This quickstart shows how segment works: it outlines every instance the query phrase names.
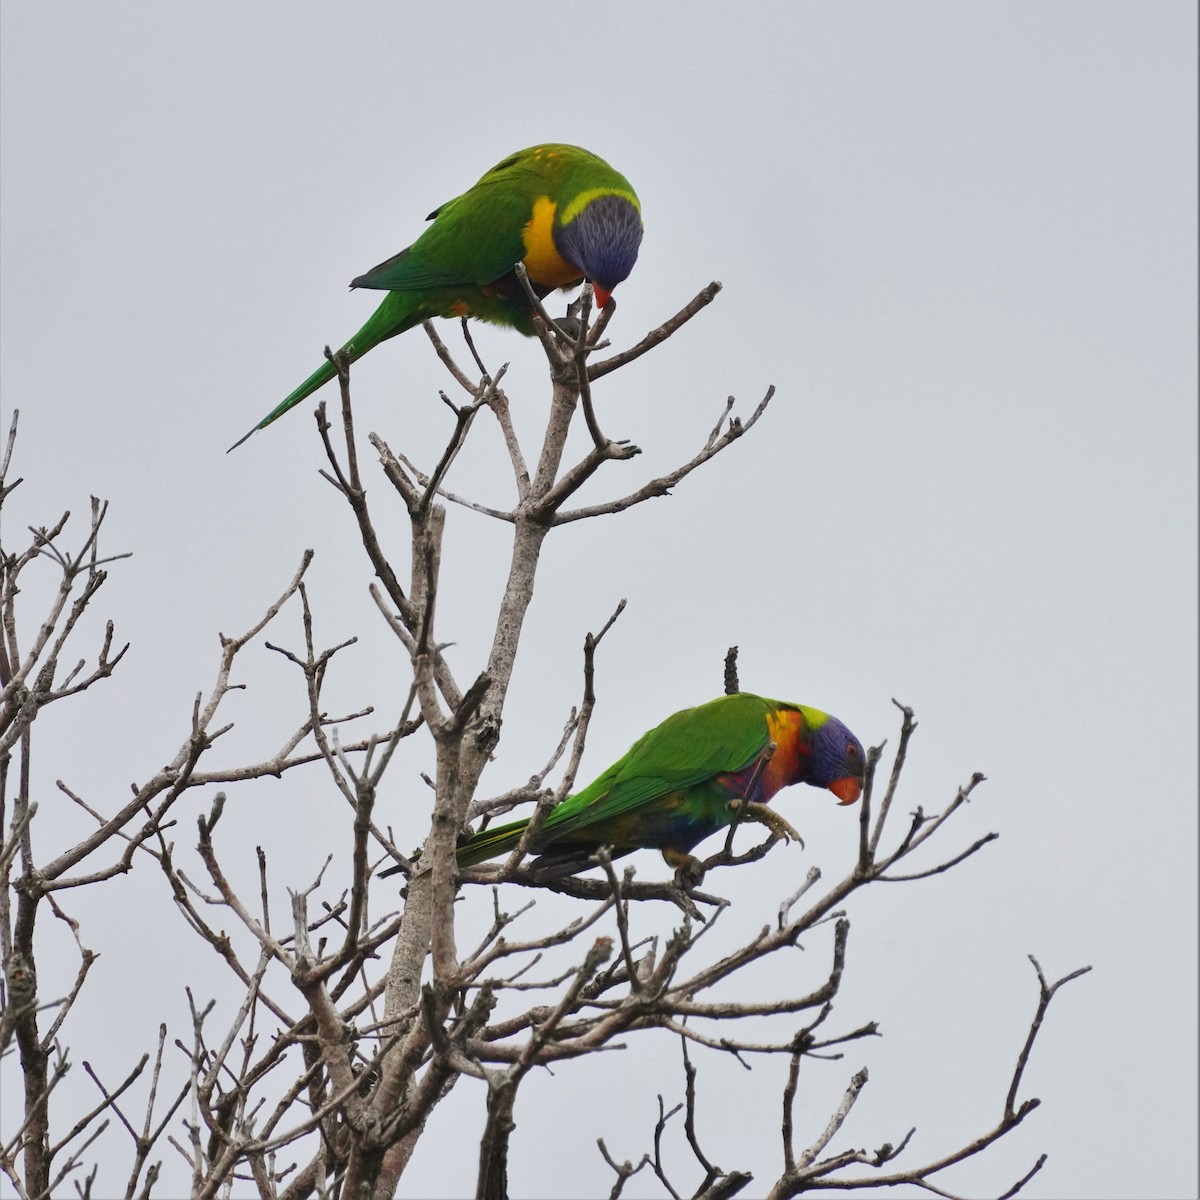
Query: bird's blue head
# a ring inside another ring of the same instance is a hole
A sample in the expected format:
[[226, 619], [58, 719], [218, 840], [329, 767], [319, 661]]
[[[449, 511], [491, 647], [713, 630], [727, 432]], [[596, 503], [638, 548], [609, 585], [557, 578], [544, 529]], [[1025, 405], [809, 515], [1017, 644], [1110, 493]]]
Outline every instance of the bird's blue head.
[[640, 209], [632, 195], [606, 190], [590, 194], [586, 192], [565, 208], [553, 231], [555, 246], [561, 256], [580, 270], [594, 288], [597, 304], [602, 307], [607, 303], [614, 288], [630, 274], [636, 261], [643, 233]]
[[814, 786], [825, 787], [834, 792], [842, 804], [852, 804], [861, 796], [865, 775], [865, 756], [863, 748], [856, 736], [837, 718], [828, 715], [824, 721], [812, 726], [808, 782]]

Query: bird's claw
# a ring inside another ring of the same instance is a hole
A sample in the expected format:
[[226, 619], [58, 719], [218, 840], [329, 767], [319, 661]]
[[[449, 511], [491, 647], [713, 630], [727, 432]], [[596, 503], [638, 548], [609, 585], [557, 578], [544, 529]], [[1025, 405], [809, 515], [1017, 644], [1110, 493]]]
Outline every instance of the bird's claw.
[[798, 842], [803, 850], [804, 841], [797, 831], [777, 812], [764, 803], [736, 799], [731, 801], [729, 807], [743, 821], [751, 821], [764, 824], [778, 837], [784, 840]]
[[699, 859], [687, 853], [672, 850], [668, 848], [662, 851], [663, 856], [667, 863], [675, 869], [676, 881], [685, 892], [691, 890], [700, 885], [705, 875], [705, 869]]

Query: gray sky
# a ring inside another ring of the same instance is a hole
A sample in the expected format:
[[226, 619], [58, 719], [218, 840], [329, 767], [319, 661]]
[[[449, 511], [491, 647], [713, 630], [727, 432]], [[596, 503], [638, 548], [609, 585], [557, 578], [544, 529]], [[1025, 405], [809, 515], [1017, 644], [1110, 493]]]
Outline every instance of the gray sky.
[[[597, 389], [605, 432], [637, 441], [644, 455], [603, 473], [586, 498], [617, 496], [693, 454], [732, 393], [745, 416], [771, 383], [779, 393], [761, 426], [666, 500], [560, 532], [548, 547], [488, 793], [520, 783], [543, 763], [580, 688], [579, 644], [627, 596], [630, 607], [602, 648], [587, 778], [668, 713], [719, 694], [724, 648], [739, 643], [743, 687], [832, 710], [870, 744], [898, 734], [893, 695], [920, 719], [900, 802], [937, 810], [976, 769], [989, 776], [942, 852], [996, 829], [1001, 840], [947, 876], [856, 896], [839, 1028], [877, 1018], [886, 1037], [804, 1070], [803, 1117], [815, 1133], [858, 1066], [872, 1079], [840, 1142], [873, 1148], [916, 1125], [919, 1157], [951, 1150], [995, 1121], [1037, 998], [1029, 952], [1055, 977], [1089, 962], [1096, 969], [1056, 999], [1024, 1086], [1044, 1104], [1019, 1132], [944, 1184], [968, 1194], [998, 1194], [1048, 1150], [1036, 1197], [1196, 1195], [1196, 34], [1193, 4], [1159, 3], [780, 5], [602, 6], [585, 14], [481, 5], [2, 5], [2, 417], [20, 407], [18, 529], [109, 499], [108, 550], [129, 550], [96, 605], [134, 645], [116, 680], [37, 723], [44, 849], [78, 826], [49, 789], [61, 777], [104, 809], [172, 756], [217, 662], [217, 631], [240, 632], [285, 585], [306, 546], [318, 552], [309, 583], [325, 642], [360, 634], [333, 687], [340, 703], [399, 705], [404, 669], [365, 592], [371, 573], [329, 486], [308, 402], [228, 458], [223, 451], [359, 326], [379, 297], [346, 291], [347, 280], [413, 241], [427, 213], [509, 152], [540, 141], [574, 141], [608, 158], [639, 190], [648, 230], [636, 271], [619, 290], [613, 340], [631, 343], [714, 277], [726, 285], [716, 304], [666, 346]], [[63, 1038], [111, 1079], [152, 1046], [159, 1020], [186, 1039], [185, 978], [227, 999], [212, 952], [191, 942], [150, 866], [75, 905], [98, 961], [86, 1011]], [[594, 1138], [624, 1159], [649, 1150], [657, 1101], [682, 1091], [677, 1048], [666, 1039], [532, 1079], [517, 1108], [513, 1194], [549, 1196], [610, 1186]], [[251, 880], [257, 841], [272, 849], [276, 889], [310, 883], [330, 847], [348, 847], [345, 816], [317, 774], [251, 791], [225, 815], [228, 866]], [[808, 840], [720, 879], [730, 940], [759, 927], [814, 862], [833, 880], [851, 863], [858, 823], [828, 797], [801, 788], [775, 802]], [[440, 368], [419, 331], [381, 346], [354, 369], [357, 420], [427, 463], [448, 435]], [[700, 1055], [701, 1132], [716, 1163], [772, 1178], [784, 1063], [740, 1066]], [[507, 559], [506, 529], [452, 511], [439, 619], [461, 679], [480, 668]], [[433, 1118], [403, 1194], [450, 1197], [472, 1191], [482, 1093], [467, 1079]], [[264, 757], [299, 717], [302, 699], [281, 660], [261, 648], [248, 653], [227, 761]], [[540, 349], [511, 331], [476, 333], [488, 362], [512, 361], [507, 385], [518, 427], [532, 443], [547, 406]], [[450, 486], [503, 505], [512, 489], [496, 434], [480, 427]], [[393, 770], [386, 818], [414, 845], [428, 809], [417, 748]], [[77, 965], [64, 930], [44, 929], [61, 969], [42, 976], [42, 995], [64, 993]], [[180, 812], [179, 853], [190, 856], [199, 796]], [[793, 969], [821, 979], [826, 949], [817, 939]], [[18, 1081], [9, 1065], [0, 1087], [10, 1137]], [[271, 640], [301, 639], [294, 613]], [[198, 957], [169, 968], [172, 945]]]

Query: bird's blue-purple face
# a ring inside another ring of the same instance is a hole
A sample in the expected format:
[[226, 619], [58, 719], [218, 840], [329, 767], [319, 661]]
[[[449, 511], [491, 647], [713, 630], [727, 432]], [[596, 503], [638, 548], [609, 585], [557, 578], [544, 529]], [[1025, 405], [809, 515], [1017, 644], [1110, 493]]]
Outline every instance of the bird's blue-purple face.
[[865, 756], [862, 745], [852, 732], [837, 718], [830, 716], [823, 724], [813, 730], [809, 782], [816, 786], [830, 788], [843, 805], [855, 803], [861, 794], [865, 776]]
[[555, 246], [561, 256], [579, 269], [593, 286], [598, 306], [607, 304], [614, 288], [630, 274], [636, 261], [643, 233], [640, 211], [636, 205], [624, 196], [608, 193], [596, 197], [585, 204], [573, 218], [553, 231]]

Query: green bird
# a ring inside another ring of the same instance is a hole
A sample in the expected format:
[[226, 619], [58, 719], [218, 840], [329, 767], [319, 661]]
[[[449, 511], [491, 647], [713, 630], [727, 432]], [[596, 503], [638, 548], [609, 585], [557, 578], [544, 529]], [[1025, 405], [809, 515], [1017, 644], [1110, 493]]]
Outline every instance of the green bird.
[[[534, 292], [541, 298], [555, 288], [570, 288], [586, 280], [593, 284], [597, 305], [606, 306], [614, 288], [630, 274], [637, 257], [643, 230], [639, 200], [627, 180], [600, 157], [572, 144], [543, 144], [517, 152], [488, 171], [468, 191], [436, 208], [427, 219], [433, 222], [411, 246], [352, 280], [350, 287], [386, 290], [387, 296], [363, 326], [341, 349], [351, 362], [381, 343], [433, 317], [472, 317], [533, 335], [533, 309], [514, 269], [523, 263]], [[337, 375], [334, 366], [327, 360], [230, 449], [271, 423]]]
[[[640, 738], [623, 757], [587, 786], [551, 810], [529, 848], [540, 856], [530, 865], [536, 873], [547, 879], [583, 870], [598, 847], [611, 846], [615, 857], [643, 848], [659, 848], [668, 864], [678, 869], [695, 863], [688, 852], [698, 843], [736, 819], [760, 821], [795, 838], [793, 829], [765, 805], [782, 787], [803, 782], [831, 790], [843, 804], [853, 804], [862, 792], [866, 759], [859, 741], [842, 722], [818, 709], [739, 692], [674, 714]], [[458, 844], [458, 866], [472, 866], [516, 847], [529, 822], [523, 820], [478, 832]]]

